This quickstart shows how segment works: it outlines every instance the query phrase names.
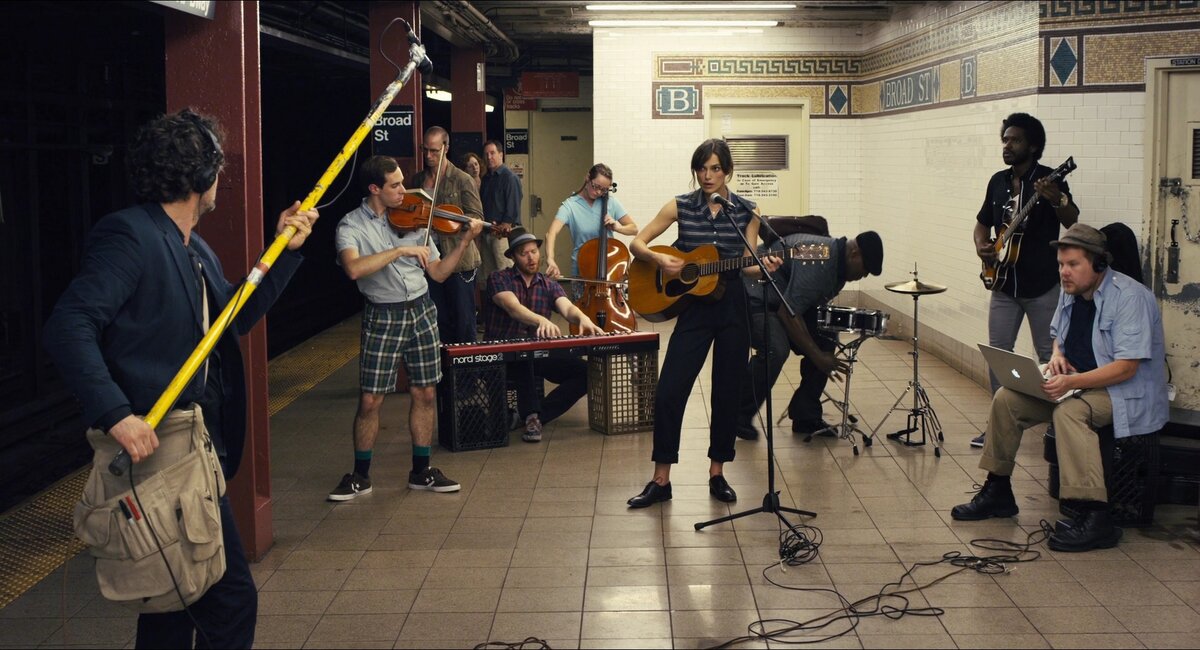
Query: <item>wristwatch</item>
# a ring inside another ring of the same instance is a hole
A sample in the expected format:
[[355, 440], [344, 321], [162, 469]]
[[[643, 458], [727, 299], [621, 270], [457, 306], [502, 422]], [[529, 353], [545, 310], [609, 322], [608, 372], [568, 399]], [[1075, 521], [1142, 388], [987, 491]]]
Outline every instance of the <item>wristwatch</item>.
[[1065, 192], [1063, 192], [1057, 207], [1062, 208], [1067, 208], [1070, 202], [1070, 196]]

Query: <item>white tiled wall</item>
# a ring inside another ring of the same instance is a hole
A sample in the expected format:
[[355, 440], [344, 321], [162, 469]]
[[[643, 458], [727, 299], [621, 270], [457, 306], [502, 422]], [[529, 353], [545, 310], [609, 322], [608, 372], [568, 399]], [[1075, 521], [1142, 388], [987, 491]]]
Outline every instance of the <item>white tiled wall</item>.
[[[980, 263], [973, 250], [972, 231], [989, 176], [1002, 168], [999, 125], [1010, 112], [1026, 111], [1042, 119], [1049, 136], [1043, 163], [1053, 167], [1072, 155], [1080, 168], [1068, 179], [1086, 223], [1097, 226], [1122, 220], [1141, 236], [1144, 93], [1031, 95], [882, 117], [810, 120], [811, 212], [828, 217], [834, 234], [851, 236], [862, 230], [878, 230], [885, 242], [884, 275], [849, 286], [895, 313], [912, 316], [912, 299], [883, 290], [884, 283], [910, 279], [915, 262], [923, 280], [949, 286], [948, 292], [920, 300], [921, 323], [968, 350], [986, 339], [988, 295], [978, 278]], [[710, 38], [657, 30], [597, 31], [594, 41], [596, 88], [604, 90], [594, 98], [596, 158], [611, 165], [620, 180], [622, 202], [642, 226], [674, 195], [689, 190], [689, 160], [694, 147], [707, 137], [705, 120], [651, 119], [652, 66], [654, 53], [734, 51], [754, 52], [861, 51], [900, 37], [979, 4], [967, 1], [903, 7], [893, 22], [861, 34], [859, 29], [771, 29], [759, 35]], [[1027, 330], [1018, 339], [1018, 352], [1033, 353]], [[667, 232], [659, 241], [670, 242], [675, 233]]]

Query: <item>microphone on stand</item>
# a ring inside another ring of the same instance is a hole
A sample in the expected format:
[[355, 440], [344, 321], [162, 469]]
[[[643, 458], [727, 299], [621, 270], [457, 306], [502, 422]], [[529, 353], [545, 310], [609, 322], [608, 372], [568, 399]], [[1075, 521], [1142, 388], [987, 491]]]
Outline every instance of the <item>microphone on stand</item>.
[[725, 208], [732, 208], [731, 202], [727, 199], [723, 197], [718, 193], [714, 191], [709, 198], [710, 202], [718, 204]]

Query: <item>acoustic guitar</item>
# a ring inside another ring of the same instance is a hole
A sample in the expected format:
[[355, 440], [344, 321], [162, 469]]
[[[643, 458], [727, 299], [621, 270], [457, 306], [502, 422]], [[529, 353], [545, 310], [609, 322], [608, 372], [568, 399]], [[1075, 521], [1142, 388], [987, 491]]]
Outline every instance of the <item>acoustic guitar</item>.
[[[651, 250], [683, 259], [684, 265], [677, 274], [666, 273], [655, 263], [634, 258], [628, 271], [629, 291], [628, 304], [644, 318], [652, 322], [661, 322], [673, 318], [683, 311], [693, 299], [717, 300], [723, 295], [724, 287], [721, 272], [744, 268], [756, 263], [752, 256], [721, 259], [715, 245], [705, 244], [688, 253], [669, 246], [650, 246]], [[814, 261], [829, 259], [830, 251], [827, 244], [802, 244], [781, 250], [772, 250], [768, 254], [789, 260]]]
[[[984, 262], [980, 277], [987, 290], [998, 291], [1007, 285], [1011, 271], [1016, 263], [1020, 253], [1021, 242], [1024, 232], [1022, 227], [1036, 202], [1042, 197], [1035, 191], [1032, 197], [1002, 226], [998, 230], [998, 236], [991, 242], [997, 255], [993, 262]], [[1078, 167], [1070, 156], [1066, 161], [1044, 178], [1054, 181], [1060, 180]], [[1019, 196], [1013, 198], [1014, 206], [1019, 200]]]

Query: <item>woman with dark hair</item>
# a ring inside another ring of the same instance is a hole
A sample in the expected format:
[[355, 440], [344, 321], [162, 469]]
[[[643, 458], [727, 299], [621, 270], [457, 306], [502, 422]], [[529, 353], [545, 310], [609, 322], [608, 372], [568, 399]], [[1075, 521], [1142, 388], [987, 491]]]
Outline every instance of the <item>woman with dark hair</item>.
[[[711, 394], [709, 491], [712, 496], [723, 502], [736, 501], [736, 494], [723, 476], [723, 463], [733, 460], [738, 400], [750, 346], [744, 289], [736, 270], [725, 272], [723, 297], [715, 301], [696, 301], [680, 314], [671, 337], [657, 386], [653, 459], [655, 463], [654, 477], [640, 494], [628, 500], [629, 507], [640, 508], [671, 499], [670, 466], [678, 462], [682, 423], [689, 395], [711, 349], [713, 353]], [[665, 272], [678, 273], [684, 264], [681, 258], [651, 250], [648, 244], [674, 224], [678, 228], [677, 248], [686, 252], [708, 243], [716, 246], [722, 259], [750, 255], [738, 231], [743, 231], [751, 246], [757, 246], [758, 224], [756, 204], [732, 193], [726, 185], [734, 167], [731, 152], [725, 140], [711, 139], [702, 143], [694, 152], [691, 163], [693, 181], [699, 188], [668, 201], [653, 220], [632, 240], [631, 251], [638, 259], [656, 264]], [[781, 263], [780, 258], [766, 257], [767, 269], [773, 272]], [[710, 200], [715, 193], [729, 203], [727, 209]], [[760, 269], [747, 267], [741, 272], [756, 277]]]
[[[573, 242], [571, 257], [571, 274], [578, 277], [580, 273], [577, 261], [578, 253], [583, 244], [599, 237], [601, 227], [628, 236], [637, 235], [638, 227], [617, 199], [609, 192], [615, 187], [612, 170], [605, 164], [599, 163], [590, 168], [578, 190], [563, 201], [546, 234], [547, 277], [554, 278], [561, 276], [560, 268], [553, 259], [556, 238], [564, 226], [570, 229]], [[600, 215], [601, 199], [607, 196], [607, 213]]]

